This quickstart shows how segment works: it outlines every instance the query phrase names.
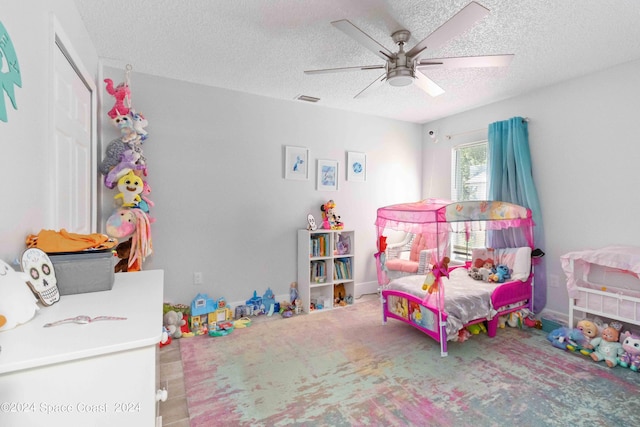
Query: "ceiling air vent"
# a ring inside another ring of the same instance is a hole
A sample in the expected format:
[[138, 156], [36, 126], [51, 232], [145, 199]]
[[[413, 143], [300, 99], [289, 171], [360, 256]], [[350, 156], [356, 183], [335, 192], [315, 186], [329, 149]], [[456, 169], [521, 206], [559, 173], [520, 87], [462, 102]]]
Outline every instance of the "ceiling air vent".
[[315, 97], [304, 95], [298, 95], [294, 98], [297, 100], [309, 102], [314, 103], [318, 102], [321, 99]]

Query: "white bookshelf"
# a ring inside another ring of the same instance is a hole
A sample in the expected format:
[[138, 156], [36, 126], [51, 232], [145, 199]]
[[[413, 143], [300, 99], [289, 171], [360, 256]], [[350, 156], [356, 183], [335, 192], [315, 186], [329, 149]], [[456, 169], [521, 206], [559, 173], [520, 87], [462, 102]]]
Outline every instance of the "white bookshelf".
[[[333, 230], [319, 229], [314, 231], [304, 230], [298, 230], [298, 271], [297, 276], [298, 288], [303, 310], [307, 313], [320, 312], [341, 307], [340, 305], [334, 305], [334, 301], [337, 296], [333, 294], [335, 285], [343, 284], [345, 290], [344, 301], [350, 296], [352, 302], [355, 295], [354, 264], [355, 232], [351, 230]], [[313, 302], [316, 308], [312, 311], [311, 306]], [[318, 309], [318, 304], [322, 305], [322, 309]], [[342, 245], [346, 241], [349, 245]]]

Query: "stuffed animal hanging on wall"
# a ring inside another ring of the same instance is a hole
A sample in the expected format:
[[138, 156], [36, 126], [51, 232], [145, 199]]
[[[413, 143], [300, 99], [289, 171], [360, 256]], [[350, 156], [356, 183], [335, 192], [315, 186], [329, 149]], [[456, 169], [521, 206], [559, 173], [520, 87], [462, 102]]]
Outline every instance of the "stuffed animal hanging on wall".
[[129, 112], [130, 98], [130, 91], [129, 86], [126, 82], [121, 83], [114, 87], [113, 80], [108, 78], [103, 80], [106, 84], [106, 92], [115, 97], [115, 103], [111, 110], [107, 113], [109, 117], [113, 119], [119, 114], [124, 115], [128, 114]]

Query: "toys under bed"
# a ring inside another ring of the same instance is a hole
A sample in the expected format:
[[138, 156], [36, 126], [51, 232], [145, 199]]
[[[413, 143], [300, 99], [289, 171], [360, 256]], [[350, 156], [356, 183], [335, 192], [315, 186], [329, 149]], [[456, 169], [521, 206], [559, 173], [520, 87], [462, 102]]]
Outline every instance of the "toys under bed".
[[570, 299], [569, 316], [569, 327], [575, 327], [576, 319], [592, 317], [601, 317], [634, 325], [640, 325], [640, 247], [630, 246], [608, 246], [601, 249], [571, 252], [561, 256], [562, 267], [567, 277], [567, 287]]
[[[495, 336], [499, 322], [499, 317], [525, 308], [531, 309], [533, 291], [531, 261], [531, 253], [533, 246], [533, 226], [530, 209], [504, 202], [487, 201], [449, 202], [435, 198], [418, 202], [394, 205], [379, 209], [376, 223], [378, 227], [379, 251], [376, 255], [383, 313], [383, 324], [390, 318], [400, 320], [420, 330], [440, 343], [442, 357], [447, 355], [447, 341], [458, 340], [458, 334], [467, 326], [487, 322], [488, 336]], [[399, 230], [427, 239], [428, 255], [426, 274], [415, 274], [398, 277], [387, 275], [385, 235], [389, 230]], [[491, 250], [492, 261], [494, 265], [502, 264], [510, 274], [492, 282], [487, 281], [482, 272], [475, 270], [483, 263], [477, 264], [475, 252], [486, 253], [490, 250], [486, 248], [475, 249], [473, 258], [463, 266], [448, 268], [451, 251], [449, 242], [451, 233], [464, 233], [468, 236], [472, 232], [486, 232], [487, 237], [501, 249]]]

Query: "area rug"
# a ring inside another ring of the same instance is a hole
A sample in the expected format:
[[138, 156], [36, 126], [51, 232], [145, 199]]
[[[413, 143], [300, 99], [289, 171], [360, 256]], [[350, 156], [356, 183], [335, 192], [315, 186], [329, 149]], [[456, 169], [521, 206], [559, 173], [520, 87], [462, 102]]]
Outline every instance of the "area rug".
[[450, 343], [447, 357], [441, 357], [438, 343], [410, 326], [393, 319], [382, 326], [379, 300], [375, 296], [348, 307], [285, 319], [274, 317], [268, 321], [254, 321], [252, 325], [222, 337], [202, 336], [182, 339], [180, 345], [191, 426], [477, 426], [640, 426], [640, 374], [621, 367], [609, 368], [586, 357], [551, 347], [541, 330], [509, 328], [499, 330], [496, 338], [478, 335], [463, 343]]

